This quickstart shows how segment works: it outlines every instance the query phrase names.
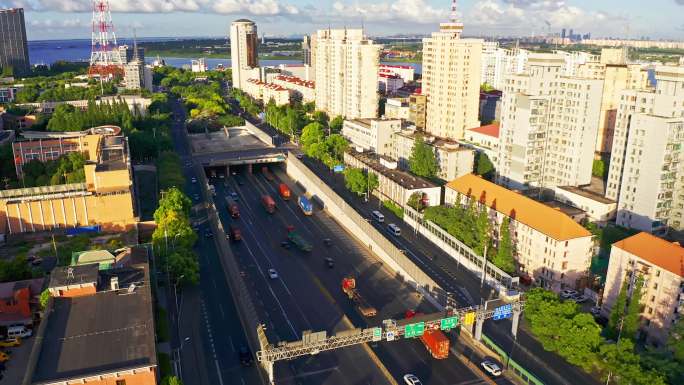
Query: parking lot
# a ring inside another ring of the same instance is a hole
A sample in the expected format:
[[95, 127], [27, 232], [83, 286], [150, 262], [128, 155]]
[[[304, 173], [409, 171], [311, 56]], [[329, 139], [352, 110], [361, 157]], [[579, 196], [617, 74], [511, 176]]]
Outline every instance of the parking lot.
[[32, 337], [22, 340], [20, 346], [11, 348], [0, 348], [0, 350], [6, 353], [10, 356], [10, 359], [4, 363], [5, 370], [2, 372], [2, 376], [0, 379], [0, 384], [5, 384], [12, 385], [21, 384], [26, 371], [26, 367], [34, 342], [35, 338]]

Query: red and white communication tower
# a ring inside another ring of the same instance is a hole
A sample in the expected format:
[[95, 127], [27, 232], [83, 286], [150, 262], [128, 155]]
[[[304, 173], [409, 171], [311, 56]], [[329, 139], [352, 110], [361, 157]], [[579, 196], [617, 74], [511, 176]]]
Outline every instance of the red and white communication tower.
[[92, 43], [89, 74], [93, 75], [110, 76], [123, 73], [123, 69], [124, 61], [120, 54], [117, 43], [108, 0], [93, 0], [92, 29]]

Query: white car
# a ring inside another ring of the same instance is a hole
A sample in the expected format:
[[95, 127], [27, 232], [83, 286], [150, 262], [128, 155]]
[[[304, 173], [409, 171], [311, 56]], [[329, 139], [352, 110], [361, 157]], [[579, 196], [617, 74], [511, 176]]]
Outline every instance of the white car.
[[278, 274], [275, 269], [272, 269], [272, 268], [268, 270], [269, 277], [272, 279], [276, 279], [278, 278]]
[[481, 363], [482, 368], [488, 373], [493, 376], [500, 376], [502, 373], [502, 371], [498, 364], [494, 362], [489, 360], [486, 360]]
[[421, 381], [418, 378], [418, 377], [412, 374], [406, 374], [403, 378], [406, 384], [409, 385], [422, 385]]
[[569, 289], [565, 289], [560, 292], [561, 299], [562, 298], [567, 299], [572, 297], [578, 295], [578, 292], [574, 290]]
[[193, 178], [192, 176], [191, 181], [193, 184], [197, 183], [197, 180], [194, 176]]

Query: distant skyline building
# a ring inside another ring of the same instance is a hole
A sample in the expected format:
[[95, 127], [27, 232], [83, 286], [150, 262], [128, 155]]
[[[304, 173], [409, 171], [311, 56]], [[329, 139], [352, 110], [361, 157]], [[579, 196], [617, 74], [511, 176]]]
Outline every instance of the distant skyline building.
[[379, 99], [377, 90], [378, 86], [379, 54], [382, 47], [366, 37], [362, 29], [325, 29], [317, 31], [314, 52], [311, 59], [315, 61], [316, 108], [326, 112], [332, 117], [340, 115], [348, 119], [365, 118], [377, 118]]
[[459, 140], [463, 139], [466, 129], [480, 126], [478, 118], [482, 47], [485, 40], [479, 39], [462, 39], [463, 24], [456, 19], [455, 1], [452, 5], [452, 15], [450, 21], [446, 23], [440, 23], [440, 32], [432, 32], [431, 37], [423, 39], [423, 66], [422, 93], [427, 96], [426, 125], [426, 131], [435, 136], [448, 139]]
[[30, 65], [28, 53], [24, 13], [23, 8], [11, 8], [9, 9], [0, 9], [0, 67], [5, 68], [12, 68], [15, 74], [19, 75], [26, 74], [30, 71]]
[[239, 19], [232, 22], [230, 29], [231, 62], [232, 72], [232, 79], [233, 87], [244, 89], [245, 82], [256, 75], [257, 79], [259, 74], [258, 65], [258, 35], [256, 23], [247, 19]]

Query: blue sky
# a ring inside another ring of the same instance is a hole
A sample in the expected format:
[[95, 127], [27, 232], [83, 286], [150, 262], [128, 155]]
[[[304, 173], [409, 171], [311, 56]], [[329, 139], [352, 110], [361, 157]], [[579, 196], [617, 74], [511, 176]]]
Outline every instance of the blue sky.
[[[448, 18], [449, 1], [423, 0], [110, 0], [113, 11], [112, 15], [119, 37], [131, 36], [135, 27], [139, 36], [224, 36], [231, 20], [245, 16], [256, 21], [260, 32], [270, 36], [283, 36], [308, 33], [322, 27], [333, 26], [359, 26], [363, 23], [371, 35], [382, 35], [400, 33], [426, 33], [435, 30], [438, 22]], [[468, 35], [507, 35], [521, 36], [569, 28], [582, 33], [590, 32], [597, 37], [617, 37], [667, 39], [684, 40], [684, 0], [565, 0], [459, 0], [458, 7]], [[90, 38], [90, 0], [0, 0], [0, 7], [23, 7], [26, 11], [28, 39]]]

